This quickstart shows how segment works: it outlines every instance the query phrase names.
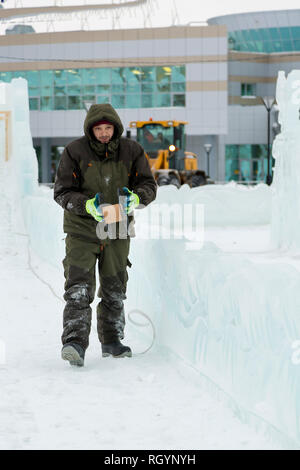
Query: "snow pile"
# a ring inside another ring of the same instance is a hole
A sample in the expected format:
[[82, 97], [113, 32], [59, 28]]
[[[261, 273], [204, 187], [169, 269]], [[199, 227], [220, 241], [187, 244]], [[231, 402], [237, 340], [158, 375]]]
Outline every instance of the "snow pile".
[[300, 70], [294, 70], [285, 77], [285, 72], [279, 72], [276, 94], [276, 98], [279, 109], [279, 121], [281, 125], [281, 133], [276, 138], [273, 145], [273, 154], [276, 160], [274, 172], [274, 180], [272, 186], [272, 222], [271, 226], [272, 242], [277, 248], [299, 252], [300, 248], [300, 231], [299, 227], [300, 209], [300, 196], [299, 192], [300, 184], [300, 121], [299, 117], [300, 95]]
[[150, 208], [150, 212], [140, 211], [136, 213], [139, 223], [152, 225], [155, 218], [156, 209], [153, 206], [168, 204], [172, 210], [178, 204], [182, 207], [186, 204], [195, 206], [202, 205], [204, 212], [204, 226], [225, 226], [258, 225], [269, 224], [271, 219], [271, 190], [269, 186], [265, 184], [261, 184], [251, 187], [246, 187], [238, 184], [233, 181], [224, 185], [220, 185], [214, 184], [202, 186], [191, 189], [188, 185], [184, 185], [179, 189], [172, 185], [159, 187], [157, 198]]

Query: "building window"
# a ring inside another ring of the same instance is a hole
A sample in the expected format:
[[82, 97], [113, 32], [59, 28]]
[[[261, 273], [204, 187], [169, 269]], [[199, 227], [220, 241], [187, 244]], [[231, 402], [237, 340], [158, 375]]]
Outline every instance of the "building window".
[[256, 96], [256, 84], [254, 83], [241, 83], [241, 96]]
[[71, 69], [28, 71], [0, 72], [0, 80], [7, 82], [16, 77], [24, 77], [28, 82], [30, 102], [30, 110], [48, 111], [53, 110], [76, 110], [83, 109], [83, 100], [92, 100], [96, 103], [110, 103], [117, 108], [166, 107], [185, 107], [186, 77], [186, 66], [167, 66], [124, 67], [85, 69]]
[[[262, 145], [257, 144], [255, 145], [247, 144], [249, 145], [226, 145], [226, 173], [225, 175], [226, 181], [249, 182], [253, 183], [264, 182], [267, 174], [267, 145], [262, 144]], [[271, 162], [272, 167], [276, 164], [273, 158]]]

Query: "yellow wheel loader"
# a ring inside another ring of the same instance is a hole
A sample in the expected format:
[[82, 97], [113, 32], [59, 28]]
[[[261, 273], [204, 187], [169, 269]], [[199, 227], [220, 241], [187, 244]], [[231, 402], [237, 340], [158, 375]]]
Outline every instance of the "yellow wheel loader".
[[130, 129], [136, 129], [137, 139], [144, 149], [154, 176], [158, 185], [162, 185], [173, 184], [178, 187], [186, 183], [191, 187], [208, 184], [208, 177], [205, 172], [198, 169], [197, 155], [191, 152], [185, 150], [185, 126], [188, 122], [171, 120], [169, 121], [154, 121], [151, 119], [148, 121], [131, 121], [129, 125]]

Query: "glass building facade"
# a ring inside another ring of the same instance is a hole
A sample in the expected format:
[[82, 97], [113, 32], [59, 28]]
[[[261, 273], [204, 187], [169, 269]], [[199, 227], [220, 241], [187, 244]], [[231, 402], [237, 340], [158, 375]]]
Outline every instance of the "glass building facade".
[[111, 103], [113, 107], [119, 108], [181, 107], [185, 106], [186, 75], [185, 66], [177, 66], [94, 68], [48, 70], [17, 71], [9, 72], [0, 72], [0, 81], [10, 82], [12, 78], [22, 77], [28, 80], [30, 106], [30, 110], [48, 111], [57, 110], [78, 110], [84, 108], [83, 103], [86, 100], [98, 103]]
[[228, 36], [229, 50], [252, 52], [272, 53], [279, 52], [300, 51], [300, 26], [288, 27], [284, 27], [264, 28], [244, 30], [235, 31], [231, 31]]
[[[242, 182], [258, 182], [263, 181], [265, 182], [267, 174], [267, 166], [268, 162], [267, 157], [267, 145], [226, 145], [226, 152], [225, 156], [226, 160], [226, 172], [225, 177], [227, 182], [232, 180]], [[274, 166], [274, 161], [271, 157], [271, 167]]]

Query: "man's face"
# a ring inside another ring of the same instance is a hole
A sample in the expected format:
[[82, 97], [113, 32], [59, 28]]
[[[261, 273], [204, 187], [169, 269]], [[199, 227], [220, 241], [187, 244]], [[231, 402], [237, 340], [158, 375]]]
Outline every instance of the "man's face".
[[102, 143], [108, 143], [111, 139], [114, 133], [114, 125], [112, 124], [101, 124], [93, 127], [93, 132], [96, 139]]

